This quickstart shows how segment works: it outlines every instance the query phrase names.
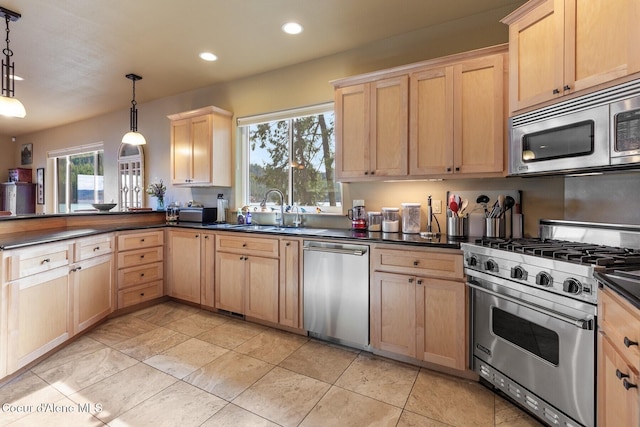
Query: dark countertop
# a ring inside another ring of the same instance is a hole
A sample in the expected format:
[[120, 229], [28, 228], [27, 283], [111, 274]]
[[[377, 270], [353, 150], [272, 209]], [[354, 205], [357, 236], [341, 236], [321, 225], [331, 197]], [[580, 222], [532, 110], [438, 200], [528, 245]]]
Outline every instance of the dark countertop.
[[38, 244], [49, 243], [99, 234], [108, 232], [163, 227], [198, 229], [267, 235], [288, 236], [315, 239], [333, 239], [357, 241], [364, 243], [387, 243], [411, 245], [416, 245], [427, 247], [453, 249], [460, 249], [460, 243], [474, 240], [470, 239], [448, 239], [446, 235], [438, 235], [431, 238], [424, 238], [417, 234], [390, 233], [359, 231], [347, 229], [321, 228], [300, 228], [288, 227], [282, 228], [269, 225], [261, 225], [237, 226], [233, 224], [204, 225], [196, 223], [178, 223], [167, 225], [163, 224], [141, 225], [136, 224], [120, 226], [106, 225], [48, 230], [41, 230], [13, 233], [0, 234], [0, 250], [9, 250]]
[[267, 235], [290, 236], [314, 239], [338, 239], [362, 241], [362, 243], [388, 243], [412, 245], [418, 245], [426, 247], [453, 249], [460, 249], [460, 243], [476, 240], [474, 238], [450, 239], [444, 233], [430, 238], [424, 238], [419, 234], [387, 233], [332, 228], [280, 227], [269, 225], [246, 225], [240, 226], [233, 224], [219, 224], [205, 225], [194, 223], [177, 223], [169, 225], [170, 227], [200, 229], [219, 231], [226, 231], [244, 233], [251, 233]]
[[638, 278], [625, 277], [625, 272], [614, 272], [612, 273], [607, 273], [595, 272], [594, 277], [600, 282], [618, 294], [638, 309], [640, 309], [640, 276], [635, 276]]

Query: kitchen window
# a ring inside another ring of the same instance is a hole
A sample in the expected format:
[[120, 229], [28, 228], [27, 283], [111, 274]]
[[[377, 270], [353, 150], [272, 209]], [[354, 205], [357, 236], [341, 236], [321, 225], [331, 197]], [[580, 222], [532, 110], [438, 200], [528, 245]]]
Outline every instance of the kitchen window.
[[[285, 196], [284, 203], [289, 206], [298, 206], [301, 212], [315, 212], [319, 208], [322, 212], [335, 213], [342, 213], [342, 197], [340, 184], [335, 181], [335, 140], [333, 103], [237, 119], [243, 148], [244, 163], [244, 199], [246, 205], [259, 209], [259, 205], [268, 190], [274, 188], [281, 190]], [[279, 201], [275, 197], [267, 200], [267, 206], [274, 208]]]
[[104, 151], [102, 143], [89, 145], [54, 151], [48, 153], [49, 164], [53, 167], [54, 185], [54, 213], [69, 213], [93, 208], [92, 203], [104, 203]]

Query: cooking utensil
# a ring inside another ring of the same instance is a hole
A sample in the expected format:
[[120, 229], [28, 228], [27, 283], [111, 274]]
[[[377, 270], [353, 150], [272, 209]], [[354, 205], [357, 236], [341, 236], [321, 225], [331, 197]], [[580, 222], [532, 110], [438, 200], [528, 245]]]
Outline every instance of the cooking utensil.
[[505, 199], [504, 206], [501, 213], [501, 216], [503, 216], [508, 210], [512, 209], [515, 204], [515, 200], [514, 198], [510, 196], [506, 196]]
[[449, 205], [449, 209], [452, 211], [454, 215], [457, 215], [458, 209], [458, 205], [456, 201], [450, 201]]
[[461, 205], [459, 206], [458, 215], [459, 217], [463, 217], [465, 215], [465, 211], [467, 208], [469, 203], [468, 199], [462, 199], [461, 201]]
[[490, 200], [488, 196], [484, 195], [480, 195], [476, 200], [476, 203], [480, 204], [483, 206], [485, 214], [485, 217], [488, 217], [488, 204]]

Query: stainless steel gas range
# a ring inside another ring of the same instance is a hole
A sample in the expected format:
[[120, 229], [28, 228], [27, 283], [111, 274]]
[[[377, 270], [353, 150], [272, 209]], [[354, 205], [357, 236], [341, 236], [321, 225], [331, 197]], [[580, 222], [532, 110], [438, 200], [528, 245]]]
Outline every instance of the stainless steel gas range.
[[640, 227], [577, 222], [540, 220], [540, 238], [511, 240], [486, 238], [460, 245], [464, 252], [465, 272], [470, 290], [472, 329], [471, 340], [472, 366], [483, 382], [496, 388], [550, 425], [575, 426], [594, 426], [596, 418], [596, 389], [595, 372], [598, 287], [593, 272], [620, 269], [637, 269], [640, 265]]

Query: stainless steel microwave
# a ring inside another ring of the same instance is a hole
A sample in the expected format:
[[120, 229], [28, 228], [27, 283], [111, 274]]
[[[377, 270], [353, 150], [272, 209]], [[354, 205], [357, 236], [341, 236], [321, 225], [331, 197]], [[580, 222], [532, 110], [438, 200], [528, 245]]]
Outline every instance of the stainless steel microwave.
[[636, 80], [516, 116], [509, 118], [509, 176], [577, 173], [635, 166], [640, 168], [640, 80]]

